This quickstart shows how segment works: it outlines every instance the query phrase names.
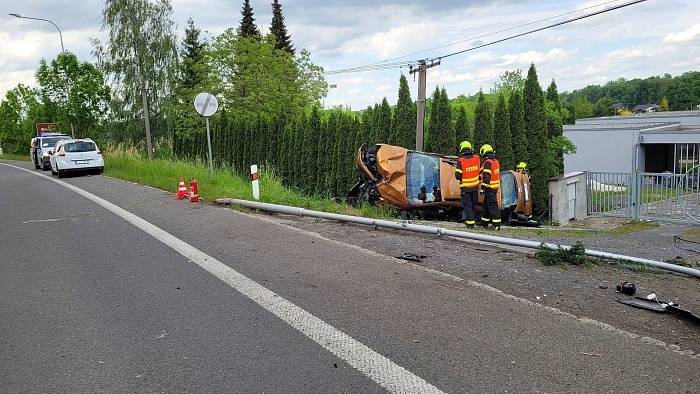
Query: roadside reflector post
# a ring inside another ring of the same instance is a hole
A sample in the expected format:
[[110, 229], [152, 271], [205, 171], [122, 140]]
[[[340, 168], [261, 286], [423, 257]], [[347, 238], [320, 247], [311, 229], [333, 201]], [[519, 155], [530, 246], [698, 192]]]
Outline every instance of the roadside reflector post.
[[252, 164], [250, 168], [251, 179], [252, 183], [252, 191], [253, 197], [255, 200], [259, 200], [260, 198], [259, 183], [258, 172], [258, 168], [256, 164]]

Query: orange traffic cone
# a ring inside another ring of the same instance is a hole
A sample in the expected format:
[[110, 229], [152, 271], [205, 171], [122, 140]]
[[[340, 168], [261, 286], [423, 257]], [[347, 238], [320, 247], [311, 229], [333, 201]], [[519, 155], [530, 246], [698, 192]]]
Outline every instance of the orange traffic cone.
[[189, 184], [190, 186], [190, 202], [197, 202], [199, 201], [198, 188], [197, 180], [192, 178]]
[[178, 188], [178, 192], [176, 194], [177, 199], [186, 199], [189, 193], [188, 192], [183, 177], [180, 177]]

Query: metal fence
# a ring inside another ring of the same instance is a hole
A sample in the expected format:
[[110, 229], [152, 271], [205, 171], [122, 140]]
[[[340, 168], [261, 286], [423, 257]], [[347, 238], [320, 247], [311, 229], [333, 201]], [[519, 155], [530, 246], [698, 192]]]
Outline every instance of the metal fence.
[[683, 174], [638, 172], [634, 173], [612, 172], [587, 172], [587, 189], [588, 215], [603, 215], [618, 216], [659, 221], [689, 223], [700, 223], [700, 166], [696, 166], [689, 169]]
[[632, 216], [632, 191], [630, 186], [633, 183], [632, 174], [619, 172], [586, 172], [587, 191], [588, 215]]

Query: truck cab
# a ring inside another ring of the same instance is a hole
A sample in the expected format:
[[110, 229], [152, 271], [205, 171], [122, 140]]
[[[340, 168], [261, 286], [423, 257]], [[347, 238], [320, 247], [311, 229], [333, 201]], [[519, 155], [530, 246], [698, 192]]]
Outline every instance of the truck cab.
[[67, 135], [59, 133], [44, 133], [34, 138], [33, 137], [30, 143], [30, 157], [35, 166], [36, 169], [41, 169], [45, 171], [49, 170], [51, 168], [50, 159], [50, 152], [52, 152], [57, 142], [61, 140], [71, 139], [71, 137]]

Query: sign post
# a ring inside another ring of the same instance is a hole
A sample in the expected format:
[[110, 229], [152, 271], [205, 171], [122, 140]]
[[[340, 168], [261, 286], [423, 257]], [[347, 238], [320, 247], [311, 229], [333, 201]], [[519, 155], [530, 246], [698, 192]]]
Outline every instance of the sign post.
[[218, 109], [218, 101], [215, 96], [210, 93], [202, 92], [195, 97], [194, 104], [195, 110], [201, 115], [205, 117], [206, 123], [206, 127], [208, 151], [208, 161], [210, 174], [213, 174], [213, 168], [212, 153], [210, 132], [209, 121], [209, 117], [216, 113]]

